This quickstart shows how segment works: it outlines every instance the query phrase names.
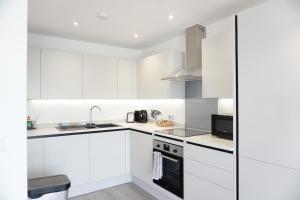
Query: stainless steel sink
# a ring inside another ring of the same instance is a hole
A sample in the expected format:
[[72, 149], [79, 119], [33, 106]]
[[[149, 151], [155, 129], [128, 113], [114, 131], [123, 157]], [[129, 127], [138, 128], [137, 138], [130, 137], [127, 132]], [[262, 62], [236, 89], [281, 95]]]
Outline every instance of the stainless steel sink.
[[60, 125], [57, 127], [56, 128], [60, 131], [77, 131], [91, 129], [97, 129], [106, 128], [121, 127], [121, 126], [116, 124], [110, 123], [105, 123], [103, 124], [95, 124], [89, 125], [91, 124], [81, 125], [68, 125], [66, 126]]
[[116, 124], [110, 123], [105, 123], [103, 124], [91, 124], [93, 125], [87, 124], [86, 123], [85, 128], [89, 129], [104, 128], [108, 128], [119, 127], [121, 126]]
[[83, 125], [73, 125], [69, 126], [63, 126], [55, 127], [60, 131], [75, 131], [86, 130], [86, 127]]

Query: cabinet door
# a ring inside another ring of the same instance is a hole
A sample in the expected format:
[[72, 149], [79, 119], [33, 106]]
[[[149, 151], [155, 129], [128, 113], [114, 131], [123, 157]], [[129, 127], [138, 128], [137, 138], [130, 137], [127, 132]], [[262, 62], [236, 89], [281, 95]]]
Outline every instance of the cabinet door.
[[95, 55], [84, 55], [83, 60], [83, 98], [88, 99], [117, 99], [117, 60], [113, 58]]
[[161, 80], [163, 78], [169, 75], [173, 72], [176, 71], [184, 66], [184, 56], [182, 52], [166, 52], [155, 55], [147, 57], [139, 61], [138, 68], [138, 97], [141, 99], [180, 99], [185, 98], [185, 86], [184, 82], [171, 81]]
[[131, 131], [130, 136], [130, 166], [131, 170], [130, 170], [132, 175], [148, 184], [152, 184], [152, 136], [147, 134], [141, 133], [135, 131]]
[[41, 91], [43, 99], [78, 99], [82, 98], [82, 56], [78, 54], [69, 53], [65, 52], [50, 50], [42, 50], [41, 59]]
[[77, 135], [73, 136], [66, 136], [47, 138], [44, 139], [44, 175], [48, 175], [65, 174], [69, 177], [73, 185], [78, 185], [86, 183], [90, 180], [89, 173], [90, 175], [89, 164], [88, 136], [89, 135]]
[[89, 135], [90, 153], [90, 157], [91, 181], [99, 181], [104, 180], [110, 178], [121, 176], [126, 174], [126, 131], [118, 131], [114, 132], [108, 132], [92, 134]]
[[233, 191], [217, 185], [207, 181], [207, 180], [199, 178], [195, 176], [185, 173], [184, 178], [184, 199], [187, 200], [233, 200]]
[[118, 99], [132, 99], [136, 97], [136, 76], [137, 78], [136, 69], [136, 62], [137, 61], [133, 60], [120, 59], [118, 62]]
[[28, 178], [32, 178], [41, 177], [43, 176], [43, 149], [43, 139], [30, 139], [28, 140], [27, 141], [27, 162]]
[[234, 24], [233, 19], [228, 30], [217, 35], [209, 37], [203, 40], [202, 49], [203, 58], [202, 63], [202, 96], [206, 98], [233, 98], [233, 82], [234, 84], [233, 76], [235, 64], [235, 51], [234, 28]]
[[239, 192], [241, 200], [299, 200], [300, 198], [299, 183], [300, 185], [300, 171], [289, 168], [274, 165], [264, 162], [258, 162], [260, 161], [244, 158], [240, 158], [240, 180], [239, 184], [240, 192]]
[[28, 48], [27, 70], [27, 99], [39, 99], [41, 96], [41, 81], [41, 73], [40, 75], [41, 69], [41, 55], [40, 49], [34, 48]]
[[[299, 13], [300, 6], [299, 1], [294, 1], [272, 1], [259, 7], [244, 12], [239, 15], [239, 100], [239, 152], [241, 156], [295, 169], [300, 170], [300, 161], [299, 157], [300, 147], [299, 121], [300, 99], [299, 80], [300, 69], [299, 65], [300, 61], [299, 56], [300, 49], [299, 38], [300, 33], [299, 18], [295, 13]], [[277, 24], [281, 24], [279, 30]]]

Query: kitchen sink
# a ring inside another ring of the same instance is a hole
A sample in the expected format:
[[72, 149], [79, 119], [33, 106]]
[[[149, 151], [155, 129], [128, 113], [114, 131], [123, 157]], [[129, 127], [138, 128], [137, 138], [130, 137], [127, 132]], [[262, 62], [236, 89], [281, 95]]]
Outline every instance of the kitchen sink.
[[93, 125], [87, 124], [85, 127], [88, 129], [103, 128], [108, 128], [119, 127], [121, 126], [116, 124], [110, 123], [107, 123], [103, 124], [91, 124]]
[[83, 125], [70, 125], [66, 126], [58, 125], [60, 126], [55, 128], [58, 129], [60, 131], [77, 131], [84, 130], [87, 128]]

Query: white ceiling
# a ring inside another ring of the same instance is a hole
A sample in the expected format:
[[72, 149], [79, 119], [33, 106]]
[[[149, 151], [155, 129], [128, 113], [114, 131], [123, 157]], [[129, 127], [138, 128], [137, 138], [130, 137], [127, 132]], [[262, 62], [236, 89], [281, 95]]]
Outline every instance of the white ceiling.
[[[196, 23], [206, 25], [239, 12], [239, 11], [265, 1], [266, 0], [29, 0], [29, 32], [87, 41], [118, 46], [138, 49], [142, 49], [180, 34], [184, 32], [185, 28]], [[100, 20], [96, 15], [100, 12], [104, 12], [108, 14], [109, 19], [105, 20]], [[168, 16], [171, 12], [174, 16], [174, 20], [168, 20]], [[77, 21], [79, 26], [73, 27], [73, 21]], [[138, 34], [139, 38], [133, 38], [134, 32]]]

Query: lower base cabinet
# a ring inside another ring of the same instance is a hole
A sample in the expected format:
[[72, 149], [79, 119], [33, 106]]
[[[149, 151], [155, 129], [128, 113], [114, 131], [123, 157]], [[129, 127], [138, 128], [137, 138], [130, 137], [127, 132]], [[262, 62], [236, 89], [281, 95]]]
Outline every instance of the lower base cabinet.
[[64, 174], [68, 176], [73, 186], [76, 185], [80, 185], [89, 182], [90, 178], [89, 167], [89, 154], [88, 145], [89, 147], [88, 139], [88, 135], [74, 135], [70, 136], [66, 136], [46, 138], [44, 140], [44, 176], [55, 175], [60, 174]]
[[152, 148], [153, 150], [152, 144], [153, 140], [152, 135], [147, 134], [134, 131], [130, 131], [130, 170], [132, 175], [146, 183], [151, 185], [152, 184], [152, 158], [153, 160], [152, 153]]
[[233, 153], [224, 152], [195, 145], [190, 144], [186, 144], [184, 150], [184, 154], [185, 158], [184, 163], [184, 200], [234, 200], [234, 186], [233, 163]]
[[107, 179], [124, 175], [126, 172], [126, 133], [123, 131], [116, 131], [112, 132], [107, 132], [91, 134], [89, 136], [89, 143], [90, 161], [90, 165], [91, 181], [99, 181]]
[[71, 182], [72, 186], [78, 186], [91, 183], [104, 181], [111, 178], [118, 177], [128, 174], [127, 159], [128, 150], [127, 133], [126, 131], [114, 131], [110, 132], [105, 132], [89, 134], [63, 136], [51, 137], [36, 139], [28, 139], [28, 178], [33, 178], [60, 174], [64, 174], [68, 176]]
[[185, 195], [184, 199], [187, 200], [233, 200], [233, 191], [219, 186], [206, 180], [196, 177], [196, 176], [185, 173], [184, 177], [185, 185], [184, 195]]
[[244, 200], [300, 200], [300, 192], [299, 188], [300, 182], [300, 171], [293, 169], [264, 162], [247, 158], [240, 157], [239, 160], [240, 165], [239, 178], [239, 199]]
[[42, 177], [43, 175], [44, 168], [43, 153], [44, 144], [43, 143], [43, 139], [32, 139], [27, 141], [27, 164], [28, 178], [33, 178]]

